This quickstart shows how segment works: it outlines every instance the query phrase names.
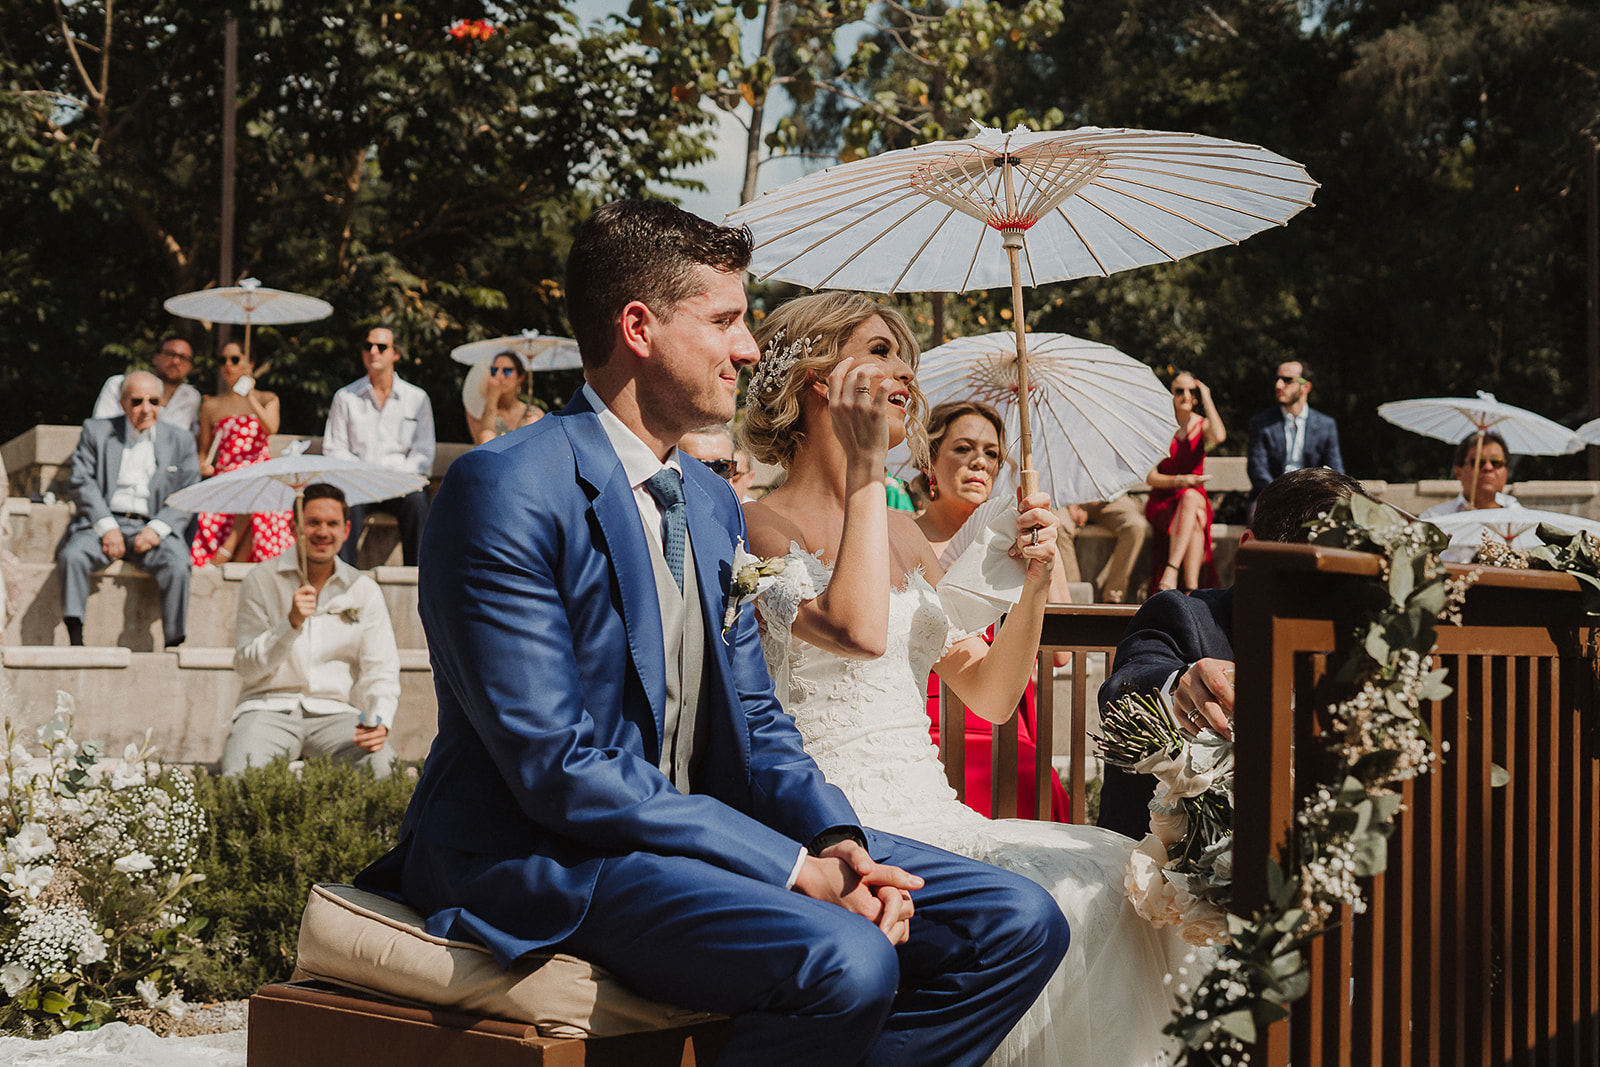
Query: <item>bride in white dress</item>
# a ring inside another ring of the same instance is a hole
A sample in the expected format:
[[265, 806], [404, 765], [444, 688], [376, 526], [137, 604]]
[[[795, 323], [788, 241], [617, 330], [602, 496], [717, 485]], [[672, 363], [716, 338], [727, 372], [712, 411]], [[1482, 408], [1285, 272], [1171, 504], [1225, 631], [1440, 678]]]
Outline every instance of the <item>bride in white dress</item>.
[[914, 455], [921, 448], [915, 340], [900, 313], [856, 294], [828, 293], [794, 299], [767, 317], [756, 337], [764, 352], [748, 390], [744, 441], [752, 456], [786, 469], [784, 485], [745, 509], [752, 553], [787, 557], [787, 568], [757, 601], [767, 658], [780, 700], [797, 721], [807, 749], [828, 778], [846, 793], [864, 824], [919, 840], [1017, 872], [1052, 890], [1071, 926], [1071, 947], [1045, 991], [989, 1063], [1113, 1067], [1161, 1063], [1172, 1041], [1162, 1035], [1190, 948], [1166, 931], [1156, 931], [1126, 903], [1122, 881], [1133, 841], [1097, 827], [984, 818], [957, 800], [929, 737], [923, 687], [931, 667], [975, 713], [998, 723], [1012, 715], [1032, 670], [1055, 556], [1055, 521], [1042, 492], [1022, 501], [1016, 554], [1028, 562], [1023, 597], [987, 646], [980, 635], [953, 634], [934, 589], [943, 573], [929, 543], [908, 514], [888, 511], [883, 480], [887, 449], [909, 435]]

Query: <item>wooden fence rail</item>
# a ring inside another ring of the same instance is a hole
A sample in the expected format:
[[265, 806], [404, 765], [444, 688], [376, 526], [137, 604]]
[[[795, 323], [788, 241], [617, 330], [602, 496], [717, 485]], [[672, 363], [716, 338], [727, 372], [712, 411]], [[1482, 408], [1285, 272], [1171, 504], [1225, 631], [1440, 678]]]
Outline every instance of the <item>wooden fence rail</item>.
[[[1366, 882], [1368, 910], [1336, 916], [1337, 927], [1310, 951], [1311, 990], [1284, 1022], [1267, 1030], [1251, 1062], [1279, 1067], [1366, 1067], [1370, 1065], [1566, 1065], [1600, 1065], [1600, 737], [1595, 628], [1580, 612], [1577, 582], [1560, 574], [1483, 569], [1465, 604], [1461, 626], [1441, 626], [1435, 664], [1448, 669], [1452, 695], [1421, 709], [1440, 753], [1434, 770], [1407, 785], [1386, 872]], [[1329, 695], [1322, 681], [1349, 641], [1360, 602], [1358, 585], [1378, 573], [1376, 557], [1313, 547], [1255, 544], [1241, 548], [1234, 610], [1237, 695], [1235, 910], [1246, 914], [1266, 898], [1266, 860], [1294, 861], [1294, 819], [1316, 782], [1329, 779], [1321, 741]], [[1046, 621], [1044, 648], [1070, 648], [1079, 657], [1108, 655], [1132, 611], [1121, 607], [1053, 608]], [[1073, 818], [1081, 822], [1088, 765], [1086, 672], [1075, 668], [1071, 700]], [[1039, 692], [1039, 783], [1048, 784], [1053, 718], [1049, 684]], [[1016, 775], [997, 768], [993, 811], [1015, 812]], [[993, 745], [994, 752], [1015, 752], [1015, 733]], [[1506, 786], [1491, 784], [1494, 764], [1510, 772]]]

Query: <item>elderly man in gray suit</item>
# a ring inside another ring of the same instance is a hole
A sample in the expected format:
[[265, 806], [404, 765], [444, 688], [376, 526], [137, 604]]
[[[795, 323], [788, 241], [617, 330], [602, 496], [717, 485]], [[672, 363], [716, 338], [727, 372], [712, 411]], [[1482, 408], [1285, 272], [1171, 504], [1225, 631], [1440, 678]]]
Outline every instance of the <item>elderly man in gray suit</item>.
[[165, 505], [167, 496], [200, 480], [194, 437], [179, 428], [157, 420], [163, 396], [163, 385], [155, 375], [140, 371], [126, 375], [119, 400], [123, 414], [113, 418], [86, 420], [72, 458], [69, 488], [78, 510], [56, 550], [64, 617], [71, 645], [83, 645], [83, 622], [93, 571], [123, 558], [153, 576], [160, 594], [165, 647], [174, 648], [185, 640], [190, 574], [189, 550], [180, 533], [187, 525], [189, 514]]

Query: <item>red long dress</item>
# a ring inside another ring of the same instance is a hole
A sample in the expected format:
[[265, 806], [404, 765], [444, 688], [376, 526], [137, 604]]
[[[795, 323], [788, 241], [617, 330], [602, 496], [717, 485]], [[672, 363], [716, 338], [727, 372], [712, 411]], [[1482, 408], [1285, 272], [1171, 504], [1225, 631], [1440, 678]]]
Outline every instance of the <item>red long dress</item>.
[[[259, 419], [252, 415], [230, 415], [218, 421], [214, 430], [218, 440], [214, 464], [218, 474], [269, 460], [269, 437]], [[277, 513], [256, 513], [251, 516], [251, 552], [248, 559], [239, 559], [232, 562], [259, 562], [274, 558], [295, 542], [293, 511]], [[226, 540], [233, 527], [234, 515], [202, 512], [198, 517], [199, 526], [191, 551], [191, 562], [194, 567], [205, 567]]]
[[[988, 818], [991, 814], [991, 782], [992, 724], [965, 708], [965, 804]], [[1030, 680], [1017, 710], [1018, 722], [1017, 758], [1018, 774], [1018, 818], [1037, 819], [1035, 763], [1037, 748], [1034, 738], [1036, 715], [1035, 682]], [[939, 743], [939, 712], [940, 680], [938, 674], [930, 672], [927, 685], [927, 708], [930, 719], [930, 735], [935, 745]], [[1070, 822], [1070, 800], [1058, 776], [1052, 774], [1050, 819], [1059, 822]], [[993, 628], [985, 634], [985, 639], [992, 641]]]
[[[1218, 579], [1213, 559], [1213, 544], [1211, 535], [1212, 507], [1206, 490], [1201, 486], [1169, 489], [1151, 488], [1144, 514], [1152, 527], [1152, 551], [1153, 589], [1169, 559], [1170, 547], [1170, 528], [1182, 493], [1197, 493], [1204, 503], [1204, 562], [1201, 570], [1199, 588], [1216, 587]], [[1157, 465], [1156, 472], [1167, 475], [1204, 474], [1204, 420], [1199, 420], [1192, 438], [1185, 439], [1180, 431], [1174, 434], [1168, 457]]]

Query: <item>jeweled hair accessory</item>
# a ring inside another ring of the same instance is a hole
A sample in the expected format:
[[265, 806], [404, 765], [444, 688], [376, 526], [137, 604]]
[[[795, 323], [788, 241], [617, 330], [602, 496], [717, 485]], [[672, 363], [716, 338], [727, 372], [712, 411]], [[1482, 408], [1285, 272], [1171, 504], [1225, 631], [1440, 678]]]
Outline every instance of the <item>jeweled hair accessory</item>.
[[802, 338], [784, 347], [780, 347], [785, 336], [786, 330], [779, 330], [769, 343], [765, 352], [752, 371], [747, 396], [752, 397], [764, 397], [775, 393], [781, 389], [789, 371], [796, 361], [811, 354], [812, 338]]

